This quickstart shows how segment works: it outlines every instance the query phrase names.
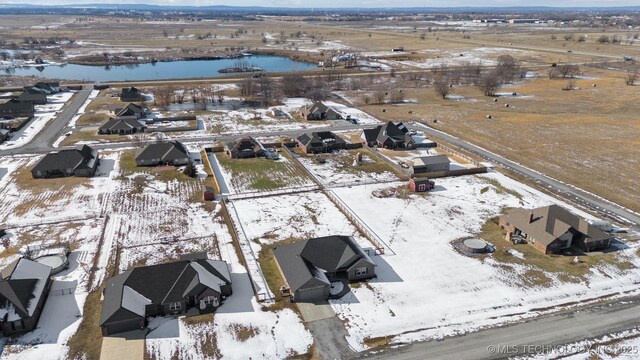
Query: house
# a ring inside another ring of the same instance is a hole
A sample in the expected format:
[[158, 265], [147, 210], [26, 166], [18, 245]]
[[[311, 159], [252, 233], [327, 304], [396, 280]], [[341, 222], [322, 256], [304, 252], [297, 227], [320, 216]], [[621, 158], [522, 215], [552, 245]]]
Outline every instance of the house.
[[10, 135], [10, 130], [6, 129], [0, 128], [0, 144], [8, 139], [9, 139]]
[[286, 112], [279, 108], [272, 108], [270, 111], [271, 115], [275, 117], [289, 117], [289, 116]]
[[252, 137], [243, 137], [230, 142], [226, 144], [225, 148], [225, 152], [233, 158], [247, 158], [265, 156], [265, 149], [262, 144]]
[[8, 336], [25, 332], [35, 329], [51, 287], [51, 267], [26, 259], [21, 257], [0, 271], [0, 336]]
[[134, 87], [130, 87], [126, 88], [123, 88], [121, 93], [120, 96], [120, 100], [124, 102], [141, 102], [145, 101], [145, 97], [143, 93], [138, 89]]
[[413, 161], [412, 173], [418, 175], [432, 172], [445, 171], [449, 171], [451, 162], [446, 155], [434, 155], [430, 156], [422, 157], [418, 158]]
[[12, 99], [0, 104], [0, 118], [28, 117], [29, 118], [33, 117], [35, 113], [35, 108], [33, 102], [23, 102], [16, 99]]
[[364, 129], [361, 135], [362, 142], [367, 144], [370, 147], [381, 147], [389, 149], [416, 149], [416, 143], [406, 127], [402, 122], [396, 124], [390, 121], [385, 124], [372, 129]]
[[61, 91], [59, 82], [37, 82], [32, 88], [36, 90], [42, 91], [46, 94], [51, 94], [58, 93]]
[[307, 134], [303, 134], [297, 137], [296, 140], [297, 145], [306, 153], [318, 153], [329, 152], [336, 150], [345, 149], [346, 141], [330, 131], [324, 131], [322, 132], [315, 132]]
[[319, 101], [316, 101], [309, 105], [303, 107], [299, 109], [300, 118], [301, 117], [307, 120], [332, 120], [343, 119], [342, 115], [332, 108]]
[[47, 104], [47, 100], [46, 93], [42, 90], [33, 87], [29, 87], [24, 89], [22, 93], [17, 97], [17, 100], [23, 102], [31, 102], [35, 105], [43, 105]]
[[201, 314], [214, 312], [222, 303], [224, 299], [232, 294], [230, 271], [225, 261], [207, 259], [206, 257], [197, 259], [185, 259], [171, 263], [138, 267], [126, 271], [107, 280], [103, 295], [104, 299], [99, 324], [104, 336], [127, 331], [141, 329], [147, 326], [147, 317], [162, 316], [176, 314], [183, 314], [192, 309], [197, 313]]
[[435, 186], [435, 182], [427, 178], [413, 178], [409, 180], [409, 187], [412, 192], [426, 192], [433, 189]]
[[344, 280], [351, 282], [365, 280], [375, 277], [375, 264], [369, 256], [355, 241], [352, 236], [329, 236], [311, 239], [273, 248], [273, 252], [279, 269], [290, 289], [292, 301], [301, 302], [312, 301], [329, 298], [331, 282]]
[[180, 141], [170, 141], [146, 145], [144, 149], [139, 150], [136, 155], [135, 160], [137, 166], [175, 165], [176, 166], [186, 165], [191, 161], [188, 150], [186, 148]]
[[86, 177], [90, 177], [94, 175], [99, 164], [99, 155], [97, 151], [86, 145], [79, 149], [68, 149], [50, 153], [38, 162], [31, 170], [33, 178], [49, 178], [71, 176]]
[[117, 108], [113, 109], [113, 113], [115, 117], [127, 117], [132, 116], [138, 119], [143, 118], [148, 114], [148, 109], [142, 107], [136, 104], [131, 103], [122, 108]]
[[545, 254], [561, 252], [566, 249], [574, 247], [586, 252], [608, 248], [611, 241], [611, 236], [585, 220], [573, 214], [563, 207], [556, 205], [552, 205], [534, 209], [512, 209], [500, 218], [499, 224], [501, 228], [507, 230], [506, 239], [512, 241], [519, 239], [523, 239]]
[[99, 127], [98, 132], [100, 134], [117, 134], [121, 135], [126, 134], [134, 134], [140, 132], [144, 132], [145, 127], [141, 122], [137, 120], [135, 116], [126, 116], [120, 117], [111, 118]]

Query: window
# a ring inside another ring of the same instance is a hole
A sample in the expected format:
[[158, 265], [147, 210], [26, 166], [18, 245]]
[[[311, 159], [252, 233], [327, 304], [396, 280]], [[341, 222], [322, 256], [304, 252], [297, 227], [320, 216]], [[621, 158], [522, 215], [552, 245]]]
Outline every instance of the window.
[[360, 268], [356, 268], [355, 273], [356, 276], [362, 276], [367, 274], [367, 272], [368, 272], [366, 267], [358, 267]]
[[172, 311], [176, 311], [181, 309], [181, 303], [179, 302], [169, 303], [169, 310]]

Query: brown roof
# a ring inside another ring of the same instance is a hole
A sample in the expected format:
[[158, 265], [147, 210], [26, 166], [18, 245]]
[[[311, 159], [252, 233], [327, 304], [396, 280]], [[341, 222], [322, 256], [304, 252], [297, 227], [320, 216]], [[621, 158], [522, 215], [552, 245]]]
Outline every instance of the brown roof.
[[590, 224], [584, 219], [573, 214], [563, 207], [556, 205], [549, 206], [533, 209], [515, 209], [508, 211], [504, 218], [511, 225], [524, 232], [539, 242], [548, 245], [571, 229], [581, 233], [585, 236], [585, 243], [600, 241], [610, 239], [610, 235], [605, 233], [596, 227]]

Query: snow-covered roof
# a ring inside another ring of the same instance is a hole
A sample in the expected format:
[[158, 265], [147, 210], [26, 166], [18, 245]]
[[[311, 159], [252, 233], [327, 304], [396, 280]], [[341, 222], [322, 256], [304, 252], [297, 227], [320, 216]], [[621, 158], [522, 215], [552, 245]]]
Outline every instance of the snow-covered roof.
[[122, 307], [140, 316], [145, 316], [145, 311], [146, 305], [150, 305], [152, 302], [148, 299], [128, 286], [124, 285], [122, 293]]

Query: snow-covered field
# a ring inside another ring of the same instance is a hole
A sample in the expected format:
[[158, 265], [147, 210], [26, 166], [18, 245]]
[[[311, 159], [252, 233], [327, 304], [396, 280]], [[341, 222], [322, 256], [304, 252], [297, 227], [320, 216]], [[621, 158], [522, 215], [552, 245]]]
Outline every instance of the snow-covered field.
[[321, 156], [327, 162], [323, 163], [316, 162], [317, 156], [309, 157], [299, 157], [299, 159], [305, 167], [311, 171], [316, 177], [329, 186], [341, 184], [348, 184], [360, 182], [366, 183], [375, 182], [387, 182], [399, 180], [397, 176], [390, 171], [370, 171], [366, 168], [368, 164], [372, 164], [376, 161], [365, 155], [363, 157], [363, 165], [355, 166], [355, 152], [349, 152], [344, 150], [327, 155]]
[[[340, 300], [330, 302], [340, 317], [348, 323], [349, 339], [351, 345], [359, 349], [364, 349], [363, 339], [396, 335], [395, 341], [413, 341], [451, 335], [506, 321], [516, 320], [525, 316], [534, 316], [540, 312], [534, 310], [639, 288], [638, 282], [640, 261], [634, 254], [635, 248], [618, 251], [617, 255], [635, 264], [635, 269], [623, 271], [612, 265], [600, 266], [589, 275], [588, 282], [571, 283], [561, 282], [556, 274], [547, 274], [552, 281], [551, 287], [527, 286], [522, 279], [529, 266], [512, 264], [507, 267], [489, 257], [484, 260], [464, 256], [454, 251], [450, 241], [476, 234], [488, 219], [499, 214], [504, 207], [536, 207], [560, 202], [548, 196], [497, 173], [490, 173], [485, 175], [438, 179], [436, 189], [426, 196], [412, 195], [405, 199], [395, 197], [374, 198], [371, 191], [392, 185], [372, 185], [334, 189], [335, 193], [388, 244], [391, 250], [380, 256], [375, 256], [377, 279], [369, 282], [370, 286], [357, 288]], [[510, 191], [503, 191], [493, 185], [495, 181], [519, 194], [521, 199]], [[589, 219], [590, 215], [574, 209], [577, 214]]]
[[68, 100], [73, 96], [74, 92], [62, 92], [57, 94], [47, 96], [48, 103], [45, 105], [36, 105], [35, 108], [36, 112], [33, 118], [21, 129], [16, 132], [12, 133], [12, 138], [0, 144], [0, 150], [8, 150], [23, 146], [30, 142], [47, 124], [51, 120], [54, 118]]
[[467, 63], [476, 64], [481, 64], [484, 66], [492, 66], [496, 65], [496, 59], [501, 55], [511, 55], [517, 58], [531, 55], [531, 53], [523, 50], [504, 48], [483, 47], [470, 49], [466, 48], [462, 49], [431, 49], [418, 51], [421, 53], [427, 54], [429, 58], [419, 61], [400, 61], [381, 59], [378, 61], [384, 64], [391, 65], [401, 65], [410, 67], [423, 68], [427, 69], [442, 66], [443, 64], [447, 66], [459, 66]]

